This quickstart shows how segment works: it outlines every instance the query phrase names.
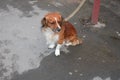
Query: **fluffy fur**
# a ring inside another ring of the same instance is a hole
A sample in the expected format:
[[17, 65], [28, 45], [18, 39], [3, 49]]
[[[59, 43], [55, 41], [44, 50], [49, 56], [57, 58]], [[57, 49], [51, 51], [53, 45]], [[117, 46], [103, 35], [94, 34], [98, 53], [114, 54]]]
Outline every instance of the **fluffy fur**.
[[67, 21], [64, 21], [63, 17], [61, 16], [62, 15], [56, 12], [52, 12], [54, 13], [49, 13], [45, 15], [41, 22], [42, 26], [42, 30], [46, 38], [47, 42], [49, 48], [54, 48], [55, 46], [56, 45], [57, 45], [55, 51], [55, 55], [58, 56], [60, 55], [60, 49], [62, 45], [66, 45], [67, 46], [71, 45], [74, 46], [82, 43], [82, 40], [78, 38], [77, 33], [73, 25]]

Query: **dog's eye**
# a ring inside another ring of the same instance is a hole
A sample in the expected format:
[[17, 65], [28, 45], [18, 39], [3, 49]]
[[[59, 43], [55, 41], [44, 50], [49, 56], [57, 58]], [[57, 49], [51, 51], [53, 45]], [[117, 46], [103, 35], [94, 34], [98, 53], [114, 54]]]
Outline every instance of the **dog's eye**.
[[61, 25], [61, 21], [57, 22]]
[[60, 24], [62, 22], [59, 21], [58, 23]]

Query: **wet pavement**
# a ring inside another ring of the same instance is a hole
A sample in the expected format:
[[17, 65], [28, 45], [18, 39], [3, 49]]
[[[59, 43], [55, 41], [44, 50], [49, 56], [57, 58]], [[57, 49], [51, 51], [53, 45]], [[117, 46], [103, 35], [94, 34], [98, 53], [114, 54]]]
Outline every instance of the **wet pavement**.
[[84, 18], [88, 18], [91, 16], [91, 12], [93, 3], [93, 0], [88, 0], [81, 9], [74, 17], [69, 20], [75, 27], [77, 31], [79, 36], [83, 39], [84, 43], [81, 45], [73, 47], [63, 47], [61, 53], [62, 54], [58, 57], [57, 58], [54, 54], [54, 49], [48, 49], [46, 44], [45, 39], [40, 29], [41, 25], [40, 22], [44, 15], [48, 12], [56, 11], [60, 12], [63, 16], [65, 19], [79, 4], [79, 0], [0, 0], [0, 80], [120, 80], [120, 24], [119, 26], [120, 20], [120, 1], [118, 0], [102, 0], [100, 12], [100, 21], [102, 21], [107, 25], [104, 27], [97, 28], [87, 25], [82, 25], [81, 21], [80, 20]]

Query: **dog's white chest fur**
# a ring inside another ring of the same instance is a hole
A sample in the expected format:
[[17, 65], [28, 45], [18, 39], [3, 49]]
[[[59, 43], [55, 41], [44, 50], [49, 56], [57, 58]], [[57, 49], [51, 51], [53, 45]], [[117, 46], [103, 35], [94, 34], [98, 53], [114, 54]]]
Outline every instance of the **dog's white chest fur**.
[[52, 44], [56, 44], [56, 42], [57, 42], [59, 37], [57, 33], [56, 35], [50, 28], [46, 28], [46, 30], [45, 28], [43, 32], [46, 38], [47, 42], [48, 45], [52, 45], [53, 46], [48, 48], [51, 48], [55, 46]]

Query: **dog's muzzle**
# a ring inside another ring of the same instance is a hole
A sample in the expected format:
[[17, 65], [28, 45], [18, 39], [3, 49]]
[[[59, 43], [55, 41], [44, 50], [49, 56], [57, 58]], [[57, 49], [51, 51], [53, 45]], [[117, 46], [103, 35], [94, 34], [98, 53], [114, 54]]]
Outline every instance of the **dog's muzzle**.
[[58, 27], [55, 29], [53, 29], [53, 32], [60, 32], [61, 30], [62, 29]]
[[59, 31], [62, 29], [57, 27], [56, 30], [56, 31], [60, 32]]

